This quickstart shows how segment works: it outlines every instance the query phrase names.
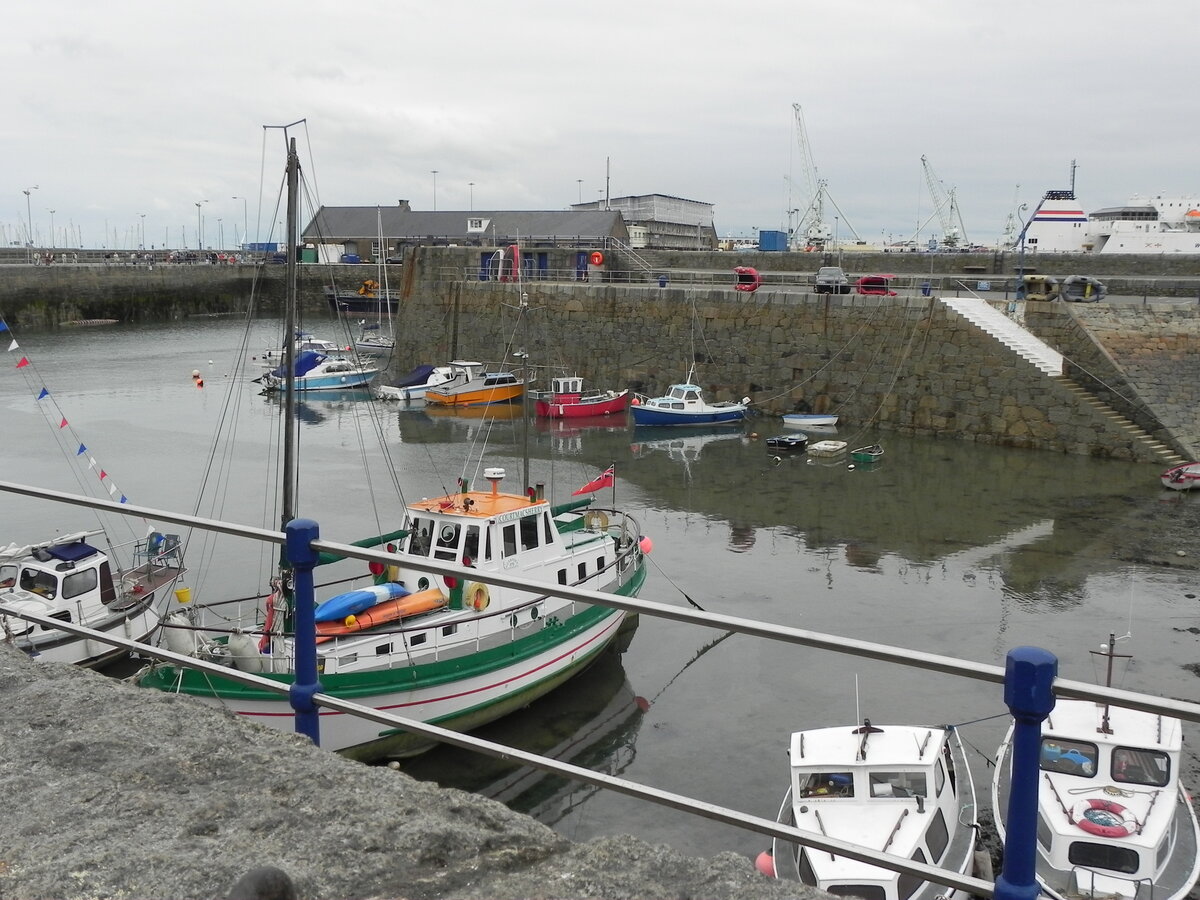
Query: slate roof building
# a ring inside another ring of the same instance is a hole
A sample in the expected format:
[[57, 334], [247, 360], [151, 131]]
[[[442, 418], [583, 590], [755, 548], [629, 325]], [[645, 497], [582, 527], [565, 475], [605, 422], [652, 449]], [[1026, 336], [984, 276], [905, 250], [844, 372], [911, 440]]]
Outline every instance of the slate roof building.
[[[517, 243], [523, 248], [551, 247], [602, 248], [612, 239], [628, 244], [629, 234], [620, 212], [614, 209], [572, 209], [560, 211], [516, 211], [494, 210], [460, 211], [413, 211], [406, 200], [395, 206], [384, 207], [366, 206], [344, 207], [322, 206], [302, 232], [301, 241], [317, 248], [323, 261], [337, 261], [343, 254], [356, 256], [366, 263], [382, 257], [397, 259], [403, 256], [406, 248], [417, 246], [466, 246], [501, 247]], [[380, 230], [383, 236], [383, 248], [379, 241]]]

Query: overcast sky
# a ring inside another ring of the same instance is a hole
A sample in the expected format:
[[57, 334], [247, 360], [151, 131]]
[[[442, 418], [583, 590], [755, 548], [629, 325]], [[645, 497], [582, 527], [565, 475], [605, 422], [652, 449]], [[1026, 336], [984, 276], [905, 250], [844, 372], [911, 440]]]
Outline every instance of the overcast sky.
[[[614, 0], [601, 4], [553, 0], [361, 3], [269, 2], [13, 2], [6, 5], [0, 47], [8, 75], [3, 110], [3, 185], [0, 221], [6, 243], [22, 243], [30, 215], [36, 242], [111, 247], [194, 245], [201, 225], [208, 245], [267, 235], [258, 200], [274, 205], [283, 159], [283, 133], [263, 127], [296, 122], [306, 174], [325, 205], [388, 205], [407, 198], [415, 209], [558, 209], [610, 195], [661, 193], [712, 203], [720, 236], [788, 228], [788, 209], [806, 206], [808, 182], [792, 104], [801, 104], [817, 175], [827, 183], [840, 238], [907, 240], [935, 210], [920, 157], [955, 197], [971, 242], [996, 242], [1018, 201], [1034, 206], [1045, 190], [1069, 187], [1071, 160], [1077, 160], [1076, 191], [1086, 210], [1123, 203], [1133, 194], [1197, 194], [1199, 13], [1191, 0], [1129, 0], [968, 2], [961, 0], [840, 0], [819, 4], [788, 0]], [[936, 218], [921, 231], [922, 238], [942, 231]]]

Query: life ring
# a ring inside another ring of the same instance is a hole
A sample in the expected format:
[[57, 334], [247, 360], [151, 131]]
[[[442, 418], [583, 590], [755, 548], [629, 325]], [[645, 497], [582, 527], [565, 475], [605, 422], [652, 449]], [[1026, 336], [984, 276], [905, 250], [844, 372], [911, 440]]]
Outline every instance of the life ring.
[[477, 611], [483, 611], [490, 605], [490, 593], [487, 585], [481, 582], [467, 583], [464, 592], [464, 597], [468, 605]]
[[1112, 838], [1123, 838], [1135, 833], [1140, 827], [1136, 817], [1129, 810], [1117, 803], [1099, 798], [1093, 798], [1080, 801], [1073, 810], [1074, 823], [1083, 830], [1096, 836]]
[[599, 251], [595, 251], [590, 254], [589, 260], [591, 265], [596, 266], [601, 266], [604, 262], [604, 254]]

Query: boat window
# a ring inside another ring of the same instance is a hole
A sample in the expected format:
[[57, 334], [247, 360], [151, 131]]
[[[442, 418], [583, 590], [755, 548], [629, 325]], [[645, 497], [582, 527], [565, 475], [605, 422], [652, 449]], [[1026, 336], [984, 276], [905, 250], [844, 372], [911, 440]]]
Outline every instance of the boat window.
[[110, 565], [107, 560], [103, 560], [100, 565], [100, 580], [101, 602], [108, 606], [116, 600], [116, 591], [113, 580]]
[[844, 885], [828, 885], [825, 889], [828, 893], [839, 896], [857, 897], [863, 900], [885, 900], [886, 892], [883, 886], [871, 884], [846, 884]]
[[549, 544], [554, 543], [554, 538], [556, 534], [549, 511], [547, 511], [543, 514], [544, 530], [543, 532], [546, 536], [545, 543]]
[[807, 850], [801, 849], [798, 865], [799, 873], [801, 882], [810, 886], [817, 887], [818, 881], [813, 871]]
[[1167, 754], [1159, 751], [1122, 747], [1116, 747], [1112, 755], [1112, 777], [1114, 781], [1159, 786], [1167, 785], [1170, 778], [1170, 760]]
[[67, 575], [63, 580], [63, 598], [73, 598], [95, 590], [98, 585], [98, 576], [95, 568], [90, 568]]
[[49, 599], [54, 599], [57, 595], [57, 580], [52, 574], [33, 569], [27, 568], [22, 571], [20, 579], [20, 585], [21, 589], [38, 594]]
[[684, 396], [684, 401], [699, 401], [699, 392], [692, 390], [687, 392]]
[[385, 643], [375, 646], [375, 652], [377, 656], [389, 655], [392, 650], [392, 643]]
[[426, 643], [429, 635], [425, 632], [410, 635], [408, 639], [408, 643], [410, 647], [422, 645]]
[[681, 402], [672, 402], [669, 406], [669, 408], [676, 409], [680, 409], [680, 410], [684, 409], [684, 404]]
[[12, 564], [0, 566], [0, 589], [12, 587], [16, 584], [17, 570], [17, 566]]
[[948, 832], [946, 823], [941, 809], [935, 809], [926, 833], [926, 841], [934, 863], [940, 860], [948, 844]]
[[578, 564], [578, 581], [581, 582], [585, 581], [587, 577], [587, 571], [586, 562], [582, 562]]
[[[897, 887], [899, 900], [906, 900], [925, 884], [924, 880], [918, 876], [903, 873], [899, 873]], [[918, 847], [910, 858], [914, 863], [925, 864], [927, 860], [922, 850]]]
[[503, 531], [503, 557], [509, 557], [515, 556], [517, 551], [516, 524], [509, 524], [504, 526]]
[[606, 564], [606, 560], [604, 556], [599, 556], [597, 559], [597, 572], [602, 572], [604, 569]]
[[1097, 773], [1098, 750], [1095, 744], [1089, 742], [1075, 741], [1055, 737], [1042, 739], [1039, 758], [1041, 770], [1091, 777]]
[[1128, 874], [1135, 874], [1139, 868], [1139, 856], [1136, 850], [1129, 847], [1110, 842], [1104, 844], [1085, 841], [1071, 842], [1068, 852], [1069, 862], [1073, 865], [1102, 869]]
[[872, 797], [901, 797], [928, 796], [926, 774], [921, 772], [881, 771], [872, 771], [869, 776], [870, 789]]
[[558, 570], [558, 582], [563, 585], [567, 584], [567, 570], [564, 568]]
[[538, 526], [538, 519], [534, 516], [529, 516], [520, 520], [521, 546], [523, 550], [529, 550], [537, 548], [540, 544]]
[[454, 635], [458, 629], [458, 625], [453, 623], [442, 627], [442, 636], [447, 637]]
[[438, 529], [436, 548], [434, 554], [435, 558], [451, 560], [456, 559], [461, 531], [459, 524], [445, 523]]
[[[940, 797], [946, 780], [945, 768], [944, 770], [943, 762], [940, 758], [935, 767], [935, 795]], [[951, 763], [951, 770], [953, 768]]]
[[479, 526], [475, 525], [469, 525], [466, 530], [466, 537], [464, 542], [463, 557], [463, 564], [468, 565], [472, 564], [478, 560], [479, 546]]
[[851, 772], [838, 772], [813, 772], [801, 777], [799, 788], [800, 797], [836, 796], [843, 797], [854, 797], [853, 776]]
[[489, 527], [485, 532], [485, 540], [484, 559], [489, 561], [493, 558], [492, 541], [492, 533]]
[[429, 519], [414, 519], [409, 539], [408, 552], [414, 555], [423, 556], [429, 556], [432, 523]]

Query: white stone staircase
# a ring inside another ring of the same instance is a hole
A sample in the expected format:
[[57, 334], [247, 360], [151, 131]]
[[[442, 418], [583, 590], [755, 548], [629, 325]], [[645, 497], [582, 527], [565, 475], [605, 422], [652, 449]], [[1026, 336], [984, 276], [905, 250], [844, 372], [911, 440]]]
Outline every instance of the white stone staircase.
[[1063, 375], [1063, 356], [1039, 338], [1026, 330], [981, 298], [955, 298], [940, 298], [942, 303], [1035, 365], [1047, 375]]
[[1143, 429], [1063, 374], [1064, 357], [1039, 338], [1032, 334], [984, 300], [977, 298], [947, 298], [940, 298], [943, 304], [1036, 366], [1048, 376], [1059, 382], [1083, 404], [1091, 407], [1111, 422], [1114, 427], [1127, 434], [1130, 440], [1140, 443], [1163, 463], [1174, 465], [1185, 461], [1168, 446], [1156, 440]]

